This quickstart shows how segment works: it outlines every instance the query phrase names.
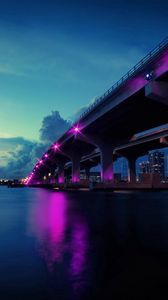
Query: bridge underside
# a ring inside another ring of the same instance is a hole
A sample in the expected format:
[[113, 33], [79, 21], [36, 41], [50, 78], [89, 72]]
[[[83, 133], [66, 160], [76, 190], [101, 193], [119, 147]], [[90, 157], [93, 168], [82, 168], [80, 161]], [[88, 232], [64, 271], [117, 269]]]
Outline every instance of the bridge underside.
[[[59, 182], [64, 182], [64, 177], [65, 165], [71, 162], [67, 168], [67, 173], [71, 166], [72, 172], [72, 181], [76, 182], [80, 180], [80, 169], [86, 169], [94, 166], [100, 163], [102, 170], [101, 175], [102, 181], [113, 180], [113, 161], [115, 157], [122, 156], [126, 157], [129, 163], [130, 177], [130, 182], [135, 180], [135, 161], [137, 157], [145, 154], [150, 150], [162, 148], [168, 146], [158, 138], [132, 143], [132, 137], [136, 134], [168, 123], [168, 90], [167, 86], [168, 80], [168, 64], [165, 58], [165, 51], [161, 60], [161, 64], [165, 61], [165, 66], [163, 66], [163, 73], [159, 73], [158, 77], [151, 81], [151, 87], [149, 82], [144, 78], [148, 65], [145, 65], [144, 70], [141, 69], [134, 77], [129, 80], [118, 90], [114, 93], [109, 93], [107, 98], [99, 106], [95, 107], [91, 113], [85, 116], [80, 120], [81, 132], [74, 134], [67, 132], [59, 141], [61, 146], [59, 150], [54, 152], [52, 148], [48, 150], [48, 159], [44, 160], [36, 171], [35, 179], [44, 177], [45, 174], [51, 173], [54, 178], [57, 172]], [[152, 66], [156, 69], [160, 67], [158, 57]], [[136, 78], [140, 79], [141, 84], [136, 87]], [[162, 88], [162, 90], [155, 90], [153, 86]], [[150, 87], [153, 88], [150, 93], [146, 89]], [[153, 62], [149, 61], [149, 67], [151, 68]], [[95, 153], [97, 149], [99, 153]], [[167, 93], [165, 97], [165, 90]], [[164, 95], [164, 101], [162, 98]]]
[[168, 119], [168, 105], [166, 105], [145, 97], [143, 89], [128, 99], [111, 111], [109, 112], [99, 119], [99, 121], [92, 124], [84, 130], [84, 134], [96, 134], [98, 131], [101, 136], [124, 141], [128, 140], [135, 134], [167, 123]]

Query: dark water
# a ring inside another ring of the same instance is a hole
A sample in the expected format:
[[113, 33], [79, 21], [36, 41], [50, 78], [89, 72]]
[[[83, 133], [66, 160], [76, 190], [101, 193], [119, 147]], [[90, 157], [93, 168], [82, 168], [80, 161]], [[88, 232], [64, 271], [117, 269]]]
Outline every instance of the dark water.
[[15, 299], [19, 300], [44, 299], [73, 300], [82, 299], [153, 299], [154, 295], [158, 299], [168, 299], [168, 192], [116, 192], [112, 193], [96, 192], [61, 192], [39, 189], [9, 189], [1, 186], [0, 191], [0, 300]]

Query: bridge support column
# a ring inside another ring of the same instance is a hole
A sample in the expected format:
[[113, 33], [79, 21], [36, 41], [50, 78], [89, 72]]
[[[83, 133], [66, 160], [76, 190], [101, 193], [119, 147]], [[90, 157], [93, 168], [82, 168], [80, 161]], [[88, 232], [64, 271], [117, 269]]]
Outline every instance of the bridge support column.
[[60, 161], [58, 164], [58, 183], [64, 183], [64, 162]]
[[79, 182], [80, 180], [80, 161], [82, 154], [80, 151], [80, 149], [76, 150], [69, 149], [65, 149], [63, 152], [63, 154], [71, 160], [72, 164], [72, 182], [75, 183]]
[[80, 182], [80, 160], [81, 156], [77, 155], [73, 155], [71, 158], [72, 164], [72, 182], [75, 183]]
[[101, 153], [101, 180], [102, 182], [109, 181], [114, 181], [113, 164], [113, 150], [111, 145], [104, 145], [100, 147], [99, 146]]
[[128, 164], [128, 182], [131, 183], [136, 183], [136, 158], [134, 157], [130, 157], [128, 158], [127, 156]]
[[90, 167], [86, 167], [85, 169], [86, 179], [88, 179], [89, 181], [90, 175]]
[[87, 143], [89, 143], [100, 149], [101, 157], [101, 180], [102, 182], [109, 181], [114, 181], [113, 164], [113, 156], [114, 144], [112, 144], [110, 139], [105, 137], [101, 137], [96, 135], [86, 135], [88, 136], [80, 135], [76, 138]]

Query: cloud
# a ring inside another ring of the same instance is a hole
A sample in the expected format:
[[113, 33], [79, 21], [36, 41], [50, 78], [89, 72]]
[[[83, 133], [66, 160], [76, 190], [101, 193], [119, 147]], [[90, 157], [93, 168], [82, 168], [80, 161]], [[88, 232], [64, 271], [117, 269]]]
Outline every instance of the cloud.
[[66, 120], [61, 117], [58, 111], [53, 111], [50, 113], [52, 114], [45, 117], [42, 122], [42, 126], [40, 130], [40, 138], [42, 142], [47, 143], [52, 143], [56, 140], [69, 128], [70, 124], [70, 122]]
[[[8, 139], [8, 143], [6, 143], [6, 139], [1, 139], [1, 147], [5, 149], [1, 150], [0, 151], [0, 178], [22, 178], [26, 176], [31, 170], [36, 162], [42, 155], [47, 149], [47, 145], [42, 143], [34, 142], [16, 137], [15, 139], [11, 138], [12, 139]], [[13, 147], [14, 143], [14, 140], [19, 141], [20, 141], [20, 144], [17, 143], [17, 146]], [[13, 151], [10, 150], [13, 148]]]
[[0, 141], [1, 148], [0, 151], [0, 178], [21, 178], [25, 176], [32, 166], [31, 165], [31, 152], [34, 146], [34, 143], [30, 141], [20, 137], [16, 137], [14, 138], [1, 138]]
[[70, 126], [70, 122], [63, 119], [60, 115], [58, 111], [52, 111], [51, 114], [45, 117], [42, 122], [42, 126], [40, 130], [40, 136], [41, 142], [33, 142], [22, 137], [0, 138], [0, 178], [9, 178], [11, 179], [16, 178], [18, 179], [27, 176], [32, 169], [34, 165], [37, 161], [54, 141], [58, 139]]

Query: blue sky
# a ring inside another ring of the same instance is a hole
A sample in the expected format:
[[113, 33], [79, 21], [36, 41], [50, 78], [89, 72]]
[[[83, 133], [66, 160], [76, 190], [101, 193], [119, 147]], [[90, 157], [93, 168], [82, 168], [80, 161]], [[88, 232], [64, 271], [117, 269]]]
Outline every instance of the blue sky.
[[[81, 108], [86, 107], [95, 97], [99, 96], [115, 82], [167, 35], [168, 21], [167, 15], [168, 5], [165, 1], [152, 0], [102, 1], [78, 1], [42, 1], [37, 0], [31, 1], [6, 0], [1, 2], [0, 13], [0, 132], [1, 143], [0, 148], [0, 166], [6, 164], [14, 149], [20, 154], [20, 149], [25, 146], [26, 140], [30, 148], [29, 141], [38, 141], [40, 128], [45, 117], [50, 115], [52, 111], [59, 111], [60, 115], [65, 119], [73, 118]], [[14, 141], [16, 141], [16, 147], [14, 148]]]
[[166, 36], [168, 4], [157, 1], [71, 1], [67, 2], [61, 1], [5, 1], [1, 3], [0, 18], [0, 103], [1, 107], [0, 114], [0, 137], [6, 137], [22, 136], [29, 139], [38, 139], [42, 119], [53, 110], [58, 110], [64, 118], [69, 118], [81, 107], [86, 105], [95, 97], [100, 95], [116, 81], [146, 53]]

